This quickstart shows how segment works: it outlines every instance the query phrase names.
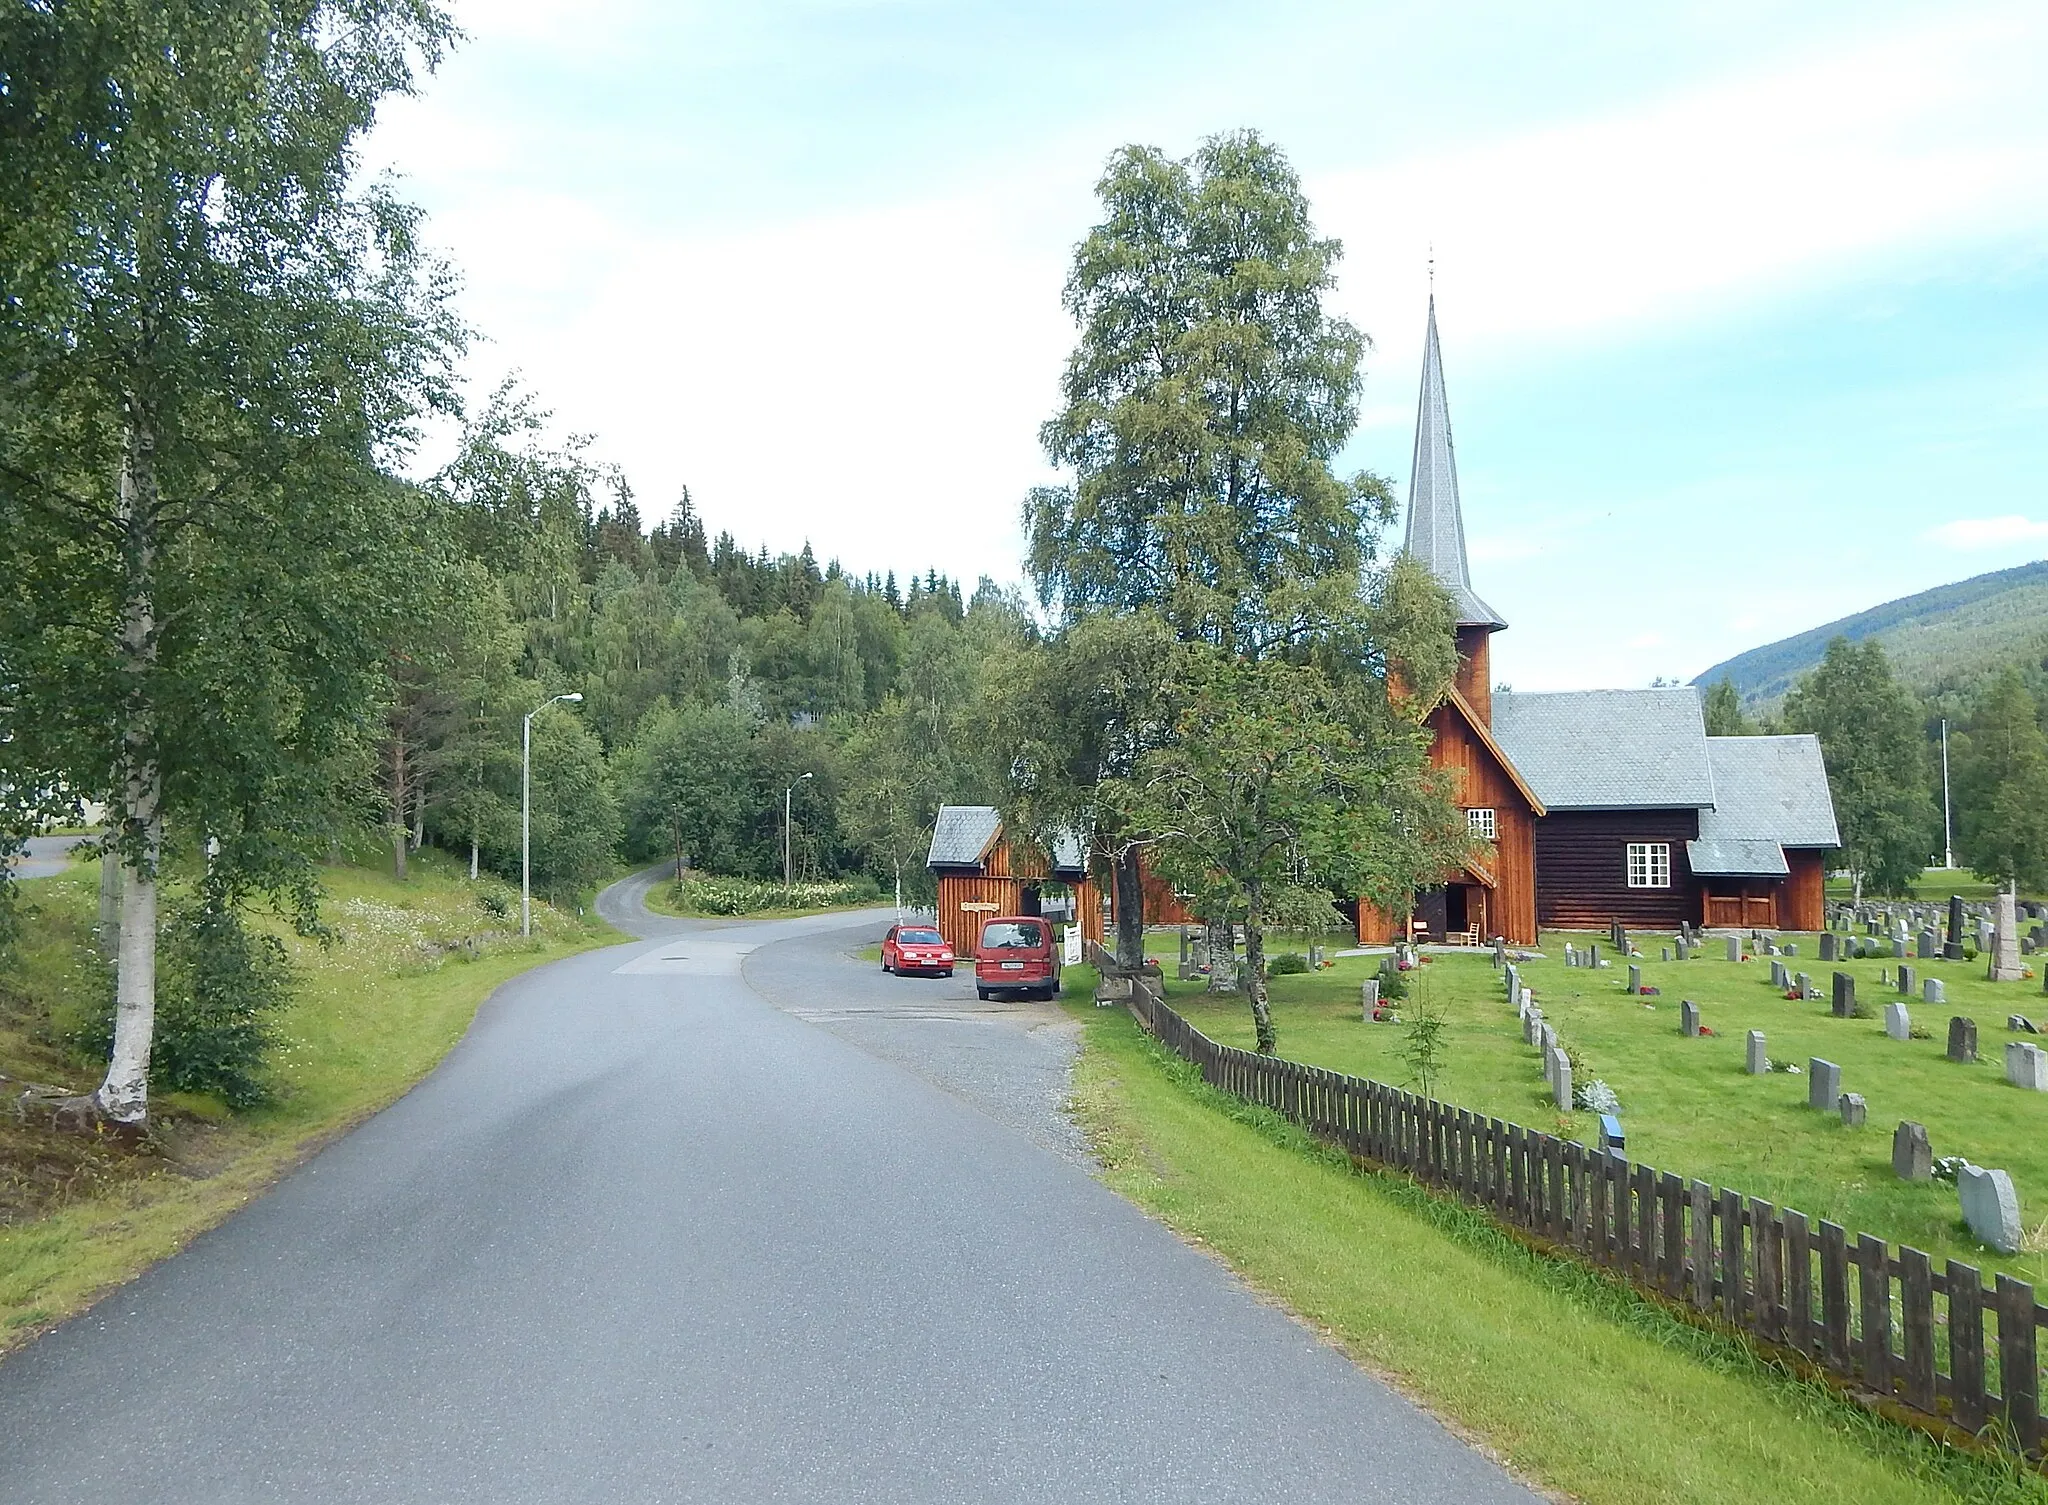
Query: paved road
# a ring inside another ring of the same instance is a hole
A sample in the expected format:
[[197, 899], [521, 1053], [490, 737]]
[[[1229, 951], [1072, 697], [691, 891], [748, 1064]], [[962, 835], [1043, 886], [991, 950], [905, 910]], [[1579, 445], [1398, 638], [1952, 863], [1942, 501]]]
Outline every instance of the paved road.
[[14, 859], [10, 869], [11, 875], [18, 879], [31, 879], [52, 876], [63, 871], [72, 864], [71, 850], [93, 838], [74, 836], [35, 836], [27, 838], [22, 854]]
[[[1531, 1501], [1499, 1470], [1089, 1177], [1048, 1125], [1048, 1063], [1068, 1047], [1047, 1017], [975, 1013], [939, 986], [894, 985], [842, 953], [880, 931], [886, 915], [727, 925], [650, 920], [627, 885], [601, 907], [650, 939], [556, 963], [504, 987], [432, 1078], [186, 1252], [0, 1366], [0, 1500], [157, 1502], [1120, 1501]], [[1039, 1106], [993, 1111], [1004, 1082], [1035, 1093]]]

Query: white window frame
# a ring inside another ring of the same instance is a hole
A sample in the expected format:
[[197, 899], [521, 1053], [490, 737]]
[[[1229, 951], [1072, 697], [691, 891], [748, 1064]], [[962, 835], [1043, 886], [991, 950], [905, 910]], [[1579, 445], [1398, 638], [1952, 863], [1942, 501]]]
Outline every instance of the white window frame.
[[1491, 807], [1478, 807], [1467, 809], [1468, 831], [1472, 836], [1491, 841], [1496, 839], [1496, 810]]
[[1626, 884], [1631, 889], [1667, 889], [1671, 888], [1671, 845], [1667, 842], [1631, 842], [1627, 844], [1626, 865]]

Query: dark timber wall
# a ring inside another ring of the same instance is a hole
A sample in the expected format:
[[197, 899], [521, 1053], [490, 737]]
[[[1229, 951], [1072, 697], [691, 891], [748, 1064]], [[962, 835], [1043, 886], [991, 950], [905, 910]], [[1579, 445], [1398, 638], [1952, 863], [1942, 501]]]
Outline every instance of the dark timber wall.
[[[1555, 811], [1535, 821], [1535, 866], [1539, 921], [1545, 928], [1600, 929], [1616, 918], [1631, 928], [1675, 928], [1681, 921], [1699, 919], [1692, 911], [1692, 880], [1684, 844], [1698, 835], [1698, 813], [1691, 810]], [[1672, 887], [1666, 889], [1633, 889], [1627, 886], [1626, 847], [1636, 841], [1670, 843]]]

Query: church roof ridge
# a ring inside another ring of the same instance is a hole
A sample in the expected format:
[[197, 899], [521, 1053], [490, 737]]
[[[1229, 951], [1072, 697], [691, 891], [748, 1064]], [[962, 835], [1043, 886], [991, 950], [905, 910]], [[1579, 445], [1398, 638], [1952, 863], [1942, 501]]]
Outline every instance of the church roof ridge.
[[1506, 627], [1505, 621], [1474, 592], [1471, 585], [1433, 294], [1429, 298], [1427, 329], [1411, 477], [1404, 551], [1426, 564], [1453, 597], [1458, 626]]

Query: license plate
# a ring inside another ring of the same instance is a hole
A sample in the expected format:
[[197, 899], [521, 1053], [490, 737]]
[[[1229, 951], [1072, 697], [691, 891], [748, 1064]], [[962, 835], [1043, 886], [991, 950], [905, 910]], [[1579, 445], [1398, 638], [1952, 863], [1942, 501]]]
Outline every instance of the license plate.
[[1018, 961], [1007, 961], [1000, 964], [1003, 971], [1020, 971], [1024, 969], [1025, 963]]

